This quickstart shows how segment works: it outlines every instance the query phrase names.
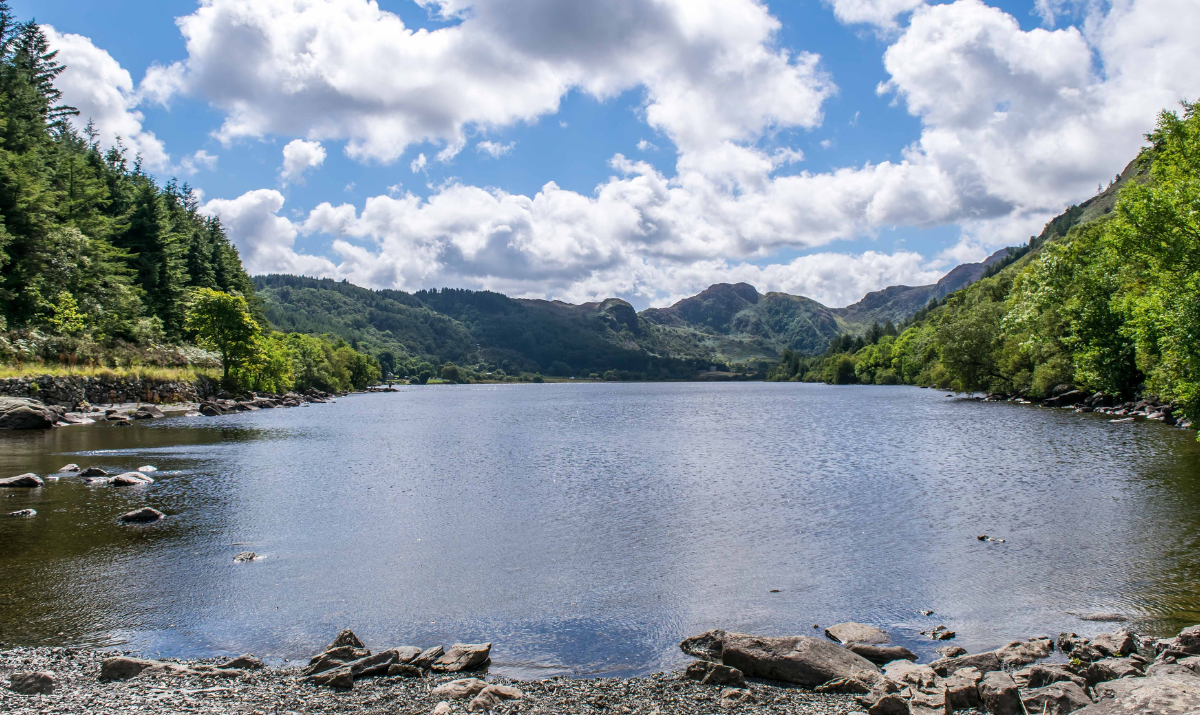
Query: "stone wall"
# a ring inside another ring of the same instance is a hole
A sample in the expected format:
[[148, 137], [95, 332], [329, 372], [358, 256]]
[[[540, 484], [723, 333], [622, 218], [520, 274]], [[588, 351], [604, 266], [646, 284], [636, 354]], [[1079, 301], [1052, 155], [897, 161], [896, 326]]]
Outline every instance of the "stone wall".
[[94, 405], [135, 402], [162, 404], [185, 402], [194, 402], [213, 397], [219, 388], [215, 381], [202, 377], [192, 381], [178, 381], [150, 378], [124, 377], [58, 377], [44, 376], [0, 379], [0, 396], [30, 397], [49, 405], [58, 405], [73, 411], [83, 400]]

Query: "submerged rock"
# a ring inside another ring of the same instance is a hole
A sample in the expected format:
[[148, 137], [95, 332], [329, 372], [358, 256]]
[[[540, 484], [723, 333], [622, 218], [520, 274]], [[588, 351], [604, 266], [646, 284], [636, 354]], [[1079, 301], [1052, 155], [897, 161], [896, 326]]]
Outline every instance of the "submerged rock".
[[11, 517], [20, 518], [30, 518], [36, 516], [37, 512], [33, 509], [24, 509], [8, 513], [7, 516]]
[[58, 470], [56, 470], [60, 473], [69, 473], [80, 472], [80, 467], [76, 464], [70, 463], [65, 465]]
[[80, 472], [79, 476], [86, 477], [99, 477], [106, 476], [109, 474], [104, 470], [96, 467], [90, 467]]
[[127, 472], [115, 476], [108, 479], [108, 483], [113, 486], [134, 486], [154, 483], [153, 479], [139, 472]]
[[123, 514], [118, 520], [128, 523], [150, 523], [158, 521], [165, 517], [165, 513], [149, 507], [145, 507], [140, 509]]
[[844, 648], [857, 654], [878, 665], [883, 665], [896, 660], [905, 660], [916, 661], [918, 656], [906, 648], [899, 646], [884, 646], [855, 643], [847, 643]]
[[249, 562], [255, 560], [258, 556], [254, 551], [245, 551], [239, 553], [234, 557], [234, 561], [240, 563]]

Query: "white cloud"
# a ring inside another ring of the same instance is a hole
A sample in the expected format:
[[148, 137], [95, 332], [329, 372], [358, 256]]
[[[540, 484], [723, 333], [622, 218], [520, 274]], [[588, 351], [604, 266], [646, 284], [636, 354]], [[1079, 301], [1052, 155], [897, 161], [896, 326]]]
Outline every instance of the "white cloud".
[[95, 46], [89, 38], [77, 34], [61, 33], [49, 25], [41, 25], [51, 49], [58, 52], [57, 61], [67, 67], [56, 80], [54, 85], [63, 93], [63, 102], [80, 110], [80, 115], [71, 121], [81, 131], [91, 119], [99, 140], [104, 147], [114, 146], [118, 139], [129, 150], [130, 158], [140, 155], [146, 168], [154, 170], [166, 169], [171, 161], [163, 143], [153, 133], [143, 128], [144, 115], [136, 109], [139, 99], [130, 75], [108, 52]]
[[475, 0], [436, 3], [442, 12], [462, 19], [452, 26], [413, 31], [397, 16], [366, 0], [209, 0], [177, 22], [187, 41], [188, 59], [153, 71], [154, 96], [162, 101], [174, 90], [204, 97], [227, 113], [219, 135], [225, 141], [271, 134], [347, 140], [347, 153], [360, 160], [393, 161], [410, 145], [427, 141], [458, 146], [467, 127], [502, 127], [555, 112], [566, 93], [576, 88], [602, 99], [641, 85], [647, 89], [646, 120], [688, 148], [755, 139], [769, 126], [811, 127], [820, 121], [822, 101], [833, 91], [813, 55], [777, 49], [773, 38], [780, 25], [757, 0], [626, 0], [620, 13], [598, 3], [563, 3], [559, 0]]
[[479, 153], [488, 155], [494, 159], [497, 159], [502, 156], [511, 153], [515, 145], [515, 141], [505, 144], [489, 141], [482, 141], [477, 143], [475, 148]]
[[288, 143], [282, 150], [283, 160], [280, 172], [280, 176], [283, 183], [302, 183], [304, 173], [308, 170], [321, 166], [326, 158], [326, 151], [320, 142], [297, 139]]
[[212, 171], [216, 169], [219, 157], [203, 149], [195, 152], [191, 156], [186, 156], [181, 160], [179, 170], [186, 174], [193, 175], [202, 170]]
[[636, 146], [639, 151], [655, 151], [659, 148], [656, 145], [645, 139], [640, 139]]
[[253, 274], [280, 272], [325, 277], [334, 275], [336, 271], [334, 264], [326, 258], [301, 254], [293, 250], [298, 231], [290, 220], [277, 214], [284, 204], [284, 197], [279, 191], [268, 189], [260, 189], [248, 192], [233, 200], [214, 199], [201, 206], [201, 214], [219, 217], [229, 235], [238, 249], [247, 271]]
[[832, 7], [835, 15], [839, 21], [849, 24], [873, 24], [886, 33], [898, 30], [899, 26], [896, 20], [898, 16], [924, 5], [924, 0], [826, 0]]
[[413, 173], [418, 173], [426, 170], [428, 161], [424, 153], [420, 153], [417, 158], [410, 162], [410, 168]]

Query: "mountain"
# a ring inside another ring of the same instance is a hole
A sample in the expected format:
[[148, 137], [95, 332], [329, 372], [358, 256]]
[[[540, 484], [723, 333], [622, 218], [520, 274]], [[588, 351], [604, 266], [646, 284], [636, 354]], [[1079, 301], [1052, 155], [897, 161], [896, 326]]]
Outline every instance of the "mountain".
[[778, 292], [760, 293], [748, 283], [718, 284], [666, 308], [652, 308], [639, 313], [627, 302], [615, 298], [577, 305], [556, 301], [511, 298], [498, 293], [460, 289], [425, 290], [414, 293], [392, 290], [370, 290], [341, 281], [284, 275], [257, 276], [253, 279], [267, 319], [280, 330], [341, 336], [357, 349], [437, 364], [484, 365], [510, 373], [537, 372], [553, 375], [587, 375], [615, 370], [643, 376], [686, 377], [712, 364], [753, 364], [776, 361], [785, 349], [809, 355], [824, 352], [832, 339], [843, 333], [863, 333], [875, 322], [900, 322], [928, 304], [980, 279], [990, 266], [1006, 259], [1008, 248], [979, 263], [960, 265], [936, 284], [915, 287], [895, 286], [866, 295], [861, 301], [845, 308], [829, 308], [809, 298]]

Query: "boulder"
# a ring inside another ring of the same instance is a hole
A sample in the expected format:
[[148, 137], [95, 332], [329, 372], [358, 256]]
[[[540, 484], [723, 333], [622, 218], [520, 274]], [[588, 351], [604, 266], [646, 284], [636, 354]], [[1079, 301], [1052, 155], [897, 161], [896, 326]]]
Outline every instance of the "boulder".
[[109, 474], [104, 470], [96, 467], [90, 467], [80, 472], [79, 476], [86, 477], [99, 477], [106, 476]]
[[70, 463], [65, 465], [58, 470], [56, 470], [60, 473], [71, 473], [80, 472], [80, 467], [76, 464]]
[[349, 689], [353, 688], [354, 682], [354, 675], [348, 667], [343, 666], [314, 674], [301, 679], [301, 682], [307, 682], [314, 685], [345, 689]]
[[345, 665], [351, 672], [355, 679], [386, 674], [389, 668], [397, 659], [396, 650], [388, 650], [350, 662]]
[[475, 678], [466, 678], [447, 682], [433, 689], [429, 694], [430, 698], [450, 700], [473, 697], [484, 690], [488, 685], [485, 681]]
[[910, 694], [909, 701], [909, 709], [910, 715], [948, 715], [951, 711], [948, 705], [946, 688], [941, 686], [913, 690]]
[[432, 666], [433, 662], [442, 657], [444, 650], [440, 645], [429, 648], [423, 651], [409, 663], [420, 668], [428, 669]]
[[895, 660], [907, 660], [916, 661], [919, 657], [906, 648], [899, 646], [884, 646], [856, 643], [847, 643], [844, 648], [857, 654], [878, 665], [883, 665]]
[[490, 684], [477, 694], [472, 701], [468, 704], [466, 709], [471, 712], [491, 712], [503, 701], [523, 698], [523, 692], [516, 688], [497, 684]]
[[703, 684], [723, 686], [745, 687], [746, 683], [744, 675], [741, 670], [709, 661], [699, 660], [689, 664], [685, 672], [687, 678], [699, 681]]
[[910, 685], [919, 688], [929, 688], [939, 685], [940, 679], [936, 672], [927, 665], [917, 664], [904, 660], [898, 660], [887, 664], [883, 670], [885, 677], [897, 683]]
[[1175, 640], [1173, 649], [1192, 655], [1200, 655], [1200, 625], [1195, 625], [1182, 630]]
[[150, 523], [158, 521], [165, 517], [165, 513], [149, 507], [144, 507], [127, 513], [119, 517], [119, 520], [126, 523]]
[[830, 639], [843, 644], [853, 643], [868, 644], [877, 644], [886, 643], [890, 640], [888, 634], [879, 628], [855, 622], [846, 622], [833, 625], [825, 629], [824, 633]]
[[1088, 642], [1087, 638], [1082, 638], [1074, 633], [1061, 633], [1057, 640], [1057, 644], [1059, 651], [1065, 654], [1071, 653], [1077, 646]]
[[48, 694], [53, 692], [57, 683], [56, 675], [47, 671], [38, 672], [15, 672], [10, 676], [9, 689], [14, 692], [27, 695], [42, 694]]
[[226, 412], [219, 406], [214, 403], [207, 402], [201, 404], [199, 407], [200, 414], [206, 416], [221, 416]]
[[362, 649], [365, 647], [359, 638], [349, 629], [343, 629], [334, 640], [326, 647], [325, 652], [328, 652], [336, 648], [347, 646], [358, 649]]
[[110, 478], [107, 482], [113, 486], [134, 486], [154, 483], [153, 479], [139, 472], [126, 472]]
[[333, 658], [347, 662], [360, 659], [371, 655], [370, 650], [360, 647], [356, 647], [349, 645], [342, 646], [330, 647], [320, 654], [310, 659], [310, 666], [323, 659]]
[[971, 667], [976, 669], [981, 673], [985, 673], [1002, 670], [1002, 663], [998, 654], [993, 651], [940, 659], [933, 661], [929, 665], [939, 676], [946, 677], [961, 668]]
[[1015, 668], [1030, 664], [1042, 659], [1049, 657], [1053, 650], [1053, 642], [1048, 638], [1033, 638], [1026, 641], [1017, 641], [1011, 642], [996, 651], [1004, 668]]
[[301, 674], [305, 676], [310, 676], [319, 673], [343, 667], [348, 661], [341, 658], [332, 657], [326, 654], [321, 654], [314, 657], [306, 667], [301, 670]]
[[31, 473], [27, 473], [16, 476], [0, 479], [0, 488], [38, 488], [44, 486], [44, 481], [35, 474]]
[[711, 657], [699, 656], [705, 659], [717, 661], [740, 670], [748, 677], [757, 677], [794, 683], [808, 687], [820, 685], [836, 678], [854, 677], [857, 670], [879, 673], [877, 666], [864, 658], [829, 641], [808, 636], [764, 637], [720, 631], [712, 631], [681, 642], [681, 649], [693, 655], [703, 653]]
[[946, 697], [951, 710], [977, 708], [982, 705], [979, 694], [979, 684], [982, 679], [982, 674], [975, 668], [968, 667], [959, 669], [945, 679]]
[[135, 419], [146, 418], [162, 418], [166, 416], [160, 409], [152, 405], [143, 405], [138, 408], [134, 414]]
[[1042, 715], [1068, 715], [1092, 704], [1092, 700], [1083, 689], [1076, 683], [1065, 681], [1030, 690], [1023, 694], [1021, 699], [1027, 713]]
[[1022, 703], [1017, 685], [1011, 676], [1007, 673], [999, 671], [985, 673], [981, 680], [978, 688], [980, 699], [985, 710], [991, 715], [1023, 715]]
[[1146, 677], [1177, 675], [1196, 677], [1200, 678], [1200, 673], [1197, 673], [1194, 668], [1180, 662], [1172, 663], [1158, 662], [1149, 666], [1144, 673]]
[[897, 694], [885, 694], [877, 700], [873, 701], [867, 708], [868, 715], [910, 715], [910, 711], [908, 703], [904, 698]]
[[7, 516], [11, 517], [20, 518], [30, 518], [36, 516], [37, 512], [33, 509], [24, 509], [8, 513]]
[[120, 656], [103, 659], [99, 680], [104, 681], [125, 680], [136, 676], [144, 672], [181, 675], [196, 672], [180, 664]]
[[1144, 669], [1144, 664], [1131, 658], [1106, 658], [1094, 662], [1088, 663], [1079, 669], [1078, 674], [1086, 679], [1089, 686], [1094, 686], [1099, 683], [1121, 678], [1142, 676]]
[[864, 682], [856, 678], [846, 677], [842, 678], [836, 678], [814, 688], [815, 692], [828, 694], [832, 693], [841, 694], [868, 694], [872, 689]]
[[420, 656], [422, 649], [410, 646], [404, 646], [394, 649], [397, 654], [397, 663], [410, 663]]
[[449, 703], [445, 701], [440, 701], [431, 712], [431, 715], [448, 715], [453, 711]]
[[967, 650], [960, 646], [952, 645], [936, 648], [935, 651], [943, 658], [952, 658], [968, 654]]
[[0, 397], [0, 430], [17, 430], [46, 429], [54, 426], [63, 413], [58, 409], [49, 407], [36, 400], [24, 398]]
[[1032, 689], [1041, 688], [1059, 682], [1072, 682], [1082, 687], [1088, 687], [1086, 679], [1067, 670], [1062, 666], [1043, 664], [1030, 667], [1025, 674], [1026, 678], [1026, 687]]
[[1200, 711], [1200, 679], [1188, 676], [1161, 675], [1157, 677], [1129, 678], [1098, 686], [1095, 690], [1096, 702], [1082, 709], [1075, 711], [1074, 715], [1139, 715], [1150, 713], [1154, 715], [1194, 715]]
[[1125, 656], [1136, 651], [1137, 647], [1136, 640], [1133, 634], [1126, 630], [1122, 630], [1115, 633], [1102, 633], [1091, 640], [1091, 645], [1106, 656], [1115, 657]]
[[265, 668], [265, 663], [260, 659], [250, 654], [246, 654], [230, 660], [217, 667], [221, 669], [250, 670], [259, 670]]
[[478, 668], [489, 662], [491, 643], [481, 644], [455, 644], [445, 653], [431, 663], [430, 668], [436, 672], [459, 672]]
[[242, 563], [254, 561], [258, 556], [256, 552], [250, 551], [239, 552], [234, 558], [234, 561], [238, 563]]
[[423, 677], [423, 672], [421, 669], [411, 665], [402, 663], [392, 663], [388, 669], [386, 675], [390, 676], [411, 677]]

